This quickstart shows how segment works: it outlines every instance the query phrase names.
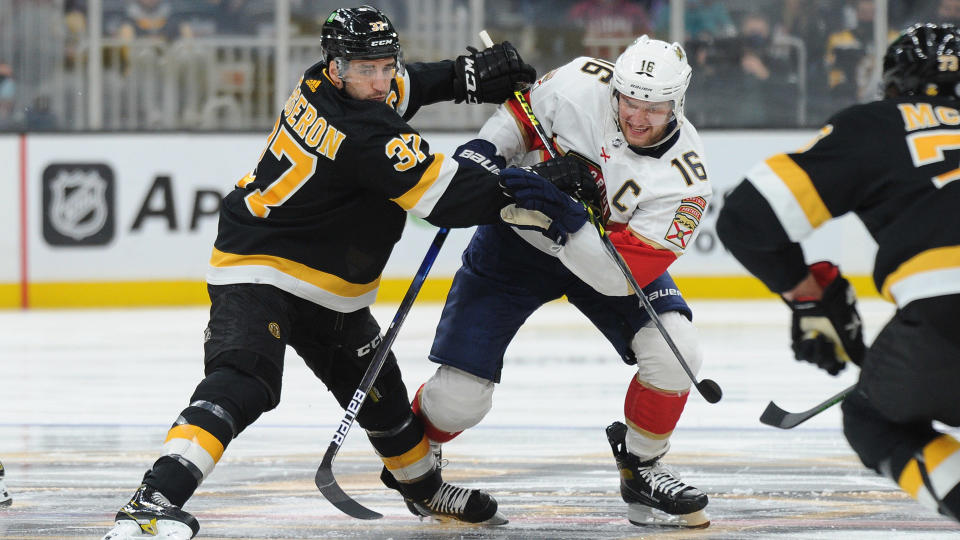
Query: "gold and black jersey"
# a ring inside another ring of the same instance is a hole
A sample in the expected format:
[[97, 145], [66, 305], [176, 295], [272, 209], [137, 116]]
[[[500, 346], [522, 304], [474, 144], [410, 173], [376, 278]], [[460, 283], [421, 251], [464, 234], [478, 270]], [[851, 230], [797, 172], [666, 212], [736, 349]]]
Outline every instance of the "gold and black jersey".
[[386, 103], [350, 99], [333, 85], [322, 62], [307, 70], [281, 112], [254, 170], [238, 181], [235, 189], [224, 198], [207, 280], [209, 284], [266, 283], [331, 309], [347, 313], [368, 306], [375, 300], [380, 277], [394, 244], [400, 239], [408, 211], [439, 226], [454, 227], [494, 222], [503, 203], [496, 176], [480, 168], [460, 168], [454, 159], [431, 151], [429, 144], [403, 119], [424, 104], [450, 98], [452, 70], [446, 63], [414, 64], [395, 78]]
[[806, 272], [798, 242], [829, 219], [854, 211], [878, 244], [874, 268], [874, 283], [884, 296], [901, 307], [916, 299], [960, 293], [960, 115], [958, 102], [943, 98], [902, 97], [853, 106], [834, 115], [811, 144], [797, 152], [775, 155], [748, 171], [745, 181], [728, 196], [717, 226], [723, 241], [741, 262], [775, 291], [781, 292], [794, 286]]

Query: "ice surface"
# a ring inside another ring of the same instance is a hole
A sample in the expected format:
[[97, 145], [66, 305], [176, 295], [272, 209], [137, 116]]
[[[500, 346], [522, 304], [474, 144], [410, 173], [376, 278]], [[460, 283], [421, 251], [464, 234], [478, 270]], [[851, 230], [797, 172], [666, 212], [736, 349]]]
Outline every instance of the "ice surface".
[[[706, 356], [700, 376], [715, 379], [724, 389], [724, 400], [712, 406], [693, 392], [665, 462], [710, 495], [710, 529], [686, 532], [634, 527], [626, 521], [614, 464], [603, 427], [622, 416], [622, 398], [633, 372], [577, 311], [559, 301], [534, 315], [508, 350], [502, 382], [495, 391], [494, 408], [483, 423], [444, 447], [446, 480], [490, 490], [511, 522], [499, 528], [456, 527], [418, 520], [409, 514], [397, 496], [378, 482], [380, 464], [359, 429], [353, 430], [333, 466], [341, 487], [360, 502], [386, 515], [382, 520], [367, 523], [340, 514], [313, 486], [314, 471], [343, 412], [292, 351], [288, 353], [282, 403], [233, 441], [213, 474], [185, 507], [201, 521], [200, 538], [554, 539], [601, 538], [843, 539], [960, 538], [958, 525], [916, 504], [890, 481], [864, 469], [841, 436], [839, 406], [787, 432], [760, 425], [757, 419], [770, 398], [789, 411], [805, 410], [856, 381], [855, 369], [836, 378], [792, 360], [788, 345], [789, 314], [783, 304], [775, 301], [691, 302]], [[202, 376], [202, 333], [207, 317], [205, 308], [173, 309], [0, 312], [0, 454], [15, 504], [0, 511], [0, 538], [99, 538], [157, 455], [165, 434]], [[441, 307], [428, 304], [413, 309], [394, 347], [411, 392], [436, 369], [426, 358]], [[891, 305], [869, 299], [860, 303], [870, 339], [892, 313]], [[373, 310], [384, 327], [392, 319], [396, 305], [382, 305]]]

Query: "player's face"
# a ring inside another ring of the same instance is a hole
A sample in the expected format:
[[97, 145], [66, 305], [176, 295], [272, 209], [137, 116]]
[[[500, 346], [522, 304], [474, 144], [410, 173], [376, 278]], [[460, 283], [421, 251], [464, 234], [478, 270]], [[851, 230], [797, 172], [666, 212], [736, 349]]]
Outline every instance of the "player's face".
[[674, 118], [673, 109], [673, 102], [649, 102], [620, 95], [618, 99], [618, 113], [621, 129], [629, 145], [641, 147], [653, 145], [660, 141], [665, 133], [669, 122]]
[[397, 74], [397, 66], [395, 58], [385, 58], [369, 60], [352, 60], [346, 63], [346, 67], [342, 73], [338, 72], [335, 65], [332, 70], [345, 87], [346, 92], [350, 97], [360, 100], [385, 101], [390, 90], [391, 82]]

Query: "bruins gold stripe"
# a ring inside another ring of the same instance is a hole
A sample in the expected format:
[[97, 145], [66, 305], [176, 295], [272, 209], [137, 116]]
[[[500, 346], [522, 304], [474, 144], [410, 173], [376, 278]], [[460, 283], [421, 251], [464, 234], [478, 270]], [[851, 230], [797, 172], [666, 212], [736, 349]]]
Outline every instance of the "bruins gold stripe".
[[222, 455], [224, 450], [223, 444], [214, 436], [200, 427], [188, 424], [183, 424], [174, 427], [169, 430], [165, 443], [169, 442], [173, 439], [184, 439], [197, 444], [205, 450], [212, 458], [214, 463], [218, 462]]
[[960, 246], [950, 246], [926, 250], [916, 255], [904, 262], [893, 272], [885, 278], [882, 288], [882, 296], [891, 301], [895, 300], [890, 289], [899, 282], [909, 277], [920, 273], [938, 270], [956, 268], [960, 269]]
[[246, 255], [240, 255], [223, 252], [214, 247], [210, 261], [210, 265], [216, 267], [257, 266], [264, 266], [273, 268], [283, 273], [316, 286], [324, 290], [342, 297], [358, 297], [376, 289], [380, 282], [380, 277], [369, 283], [358, 284], [349, 282], [337, 276], [311, 268], [307, 266], [285, 258], [262, 254]]
[[[948, 435], [941, 435], [926, 445], [922, 451], [928, 474], [932, 474], [943, 461], [960, 450], [960, 442]], [[911, 459], [901, 473], [898, 482], [902, 489], [915, 498], [918, 498], [919, 491], [923, 484], [922, 476], [916, 459]]]
[[787, 154], [778, 154], [766, 160], [768, 166], [783, 182], [795, 197], [812, 227], [816, 228], [832, 217], [814, 186], [808, 174], [801, 168]]
[[428, 439], [425, 435], [418, 444], [410, 450], [399, 456], [391, 457], [380, 457], [388, 470], [395, 470], [407, 467], [419, 461], [428, 455], [430, 448]]
[[[203, 280], [146, 280], [141, 281], [91, 282], [55, 282], [29, 283], [27, 293], [28, 307], [44, 308], [127, 307], [209, 305], [206, 284]], [[770, 299], [777, 298], [759, 280], [746, 276], [673, 276], [685, 299]], [[378, 302], [400, 302], [410, 284], [410, 277], [402, 278], [382, 278], [377, 296]], [[452, 277], [432, 277], [424, 283], [417, 301], [440, 302], [445, 300], [452, 282]], [[0, 309], [21, 308], [21, 288], [19, 284], [5, 283], [0, 285]], [[878, 297], [871, 277], [864, 275], [847, 276], [859, 298]]]
[[390, 200], [395, 202], [405, 210], [409, 210], [417, 204], [426, 192], [438, 179], [440, 170], [445, 157], [442, 153], [436, 153], [432, 162], [421, 176], [417, 184], [401, 196]]

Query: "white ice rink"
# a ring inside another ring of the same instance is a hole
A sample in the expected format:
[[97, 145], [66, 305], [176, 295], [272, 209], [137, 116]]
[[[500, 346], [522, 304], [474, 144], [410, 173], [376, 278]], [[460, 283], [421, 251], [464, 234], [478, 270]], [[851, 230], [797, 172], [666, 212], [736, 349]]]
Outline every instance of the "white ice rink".
[[[202, 523], [199, 538], [504, 539], [648, 538], [929, 539], [960, 538], [959, 526], [914, 503], [888, 480], [864, 469], [841, 436], [839, 406], [790, 431], [761, 426], [757, 418], [770, 399], [792, 412], [807, 409], [855, 381], [855, 369], [835, 378], [792, 359], [788, 345], [789, 312], [779, 301], [699, 302], [692, 303], [706, 355], [701, 377], [714, 378], [724, 389], [723, 401], [711, 406], [693, 391], [665, 462], [710, 495], [711, 528], [697, 532], [632, 527], [626, 520], [616, 470], [603, 428], [621, 417], [623, 395], [633, 372], [580, 314], [564, 303], [553, 303], [533, 316], [509, 350], [493, 409], [483, 423], [444, 447], [446, 480], [490, 490], [510, 523], [498, 528], [455, 527], [417, 520], [408, 514], [400, 498], [377, 481], [380, 464], [359, 428], [353, 431], [333, 468], [344, 491], [386, 516], [374, 522], [352, 520], [329, 505], [312, 484], [315, 470], [342, 413], [333, 399], [292, 352], [288, 352], [282, 402], [232, 443], [214, 473], [186, 506]], [[130, 497], [146, 467], [156, 458], [165, 433], [202, 377], [202, 333], [207, 317], [205, 308], [142, 310], [0, 311], [0, 455], [15, 504], [0, 511], [0, 538], [98, 538], [107, 530], [118, 507]], [[436, 368], [426, 360], [440, 308], [429, 304], [413, 309], [394, 347], [411, 392]], [[870, 340], [891, 313], [891, 306], [876, 300], [860, 304]], [[392, 318], [396, 305], [382, 305], [373, 310], [384, 328]]]

